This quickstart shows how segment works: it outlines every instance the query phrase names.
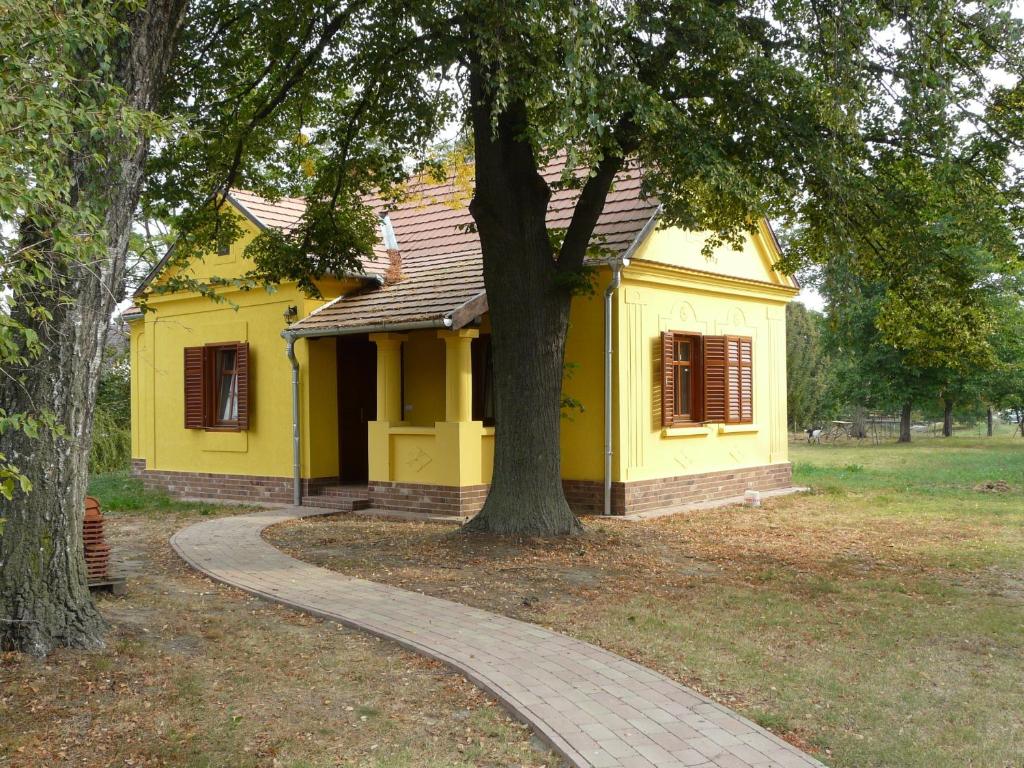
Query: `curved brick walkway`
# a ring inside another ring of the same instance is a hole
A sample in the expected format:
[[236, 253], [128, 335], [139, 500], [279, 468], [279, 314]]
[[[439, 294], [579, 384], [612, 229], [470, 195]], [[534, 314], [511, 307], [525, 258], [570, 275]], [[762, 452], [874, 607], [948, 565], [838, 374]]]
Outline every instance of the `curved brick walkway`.
[[219, 581], [315, 615], [395, 641], [409, 649], [446, 663], [501, 701], [511, 713], [532, 727], [574, 766], [592, 768], [713, 768], [805, 768], [822, 764], [748, 720], [653, 671], [600, 648], [539, 627], [452, 602], [346, 576], [293, 559], [260, 538], [265, 527], [302, 516], [330, 513], [302, 508], [281, 508], [194, 524], [172, 536], [171, 545], [190, 565]]

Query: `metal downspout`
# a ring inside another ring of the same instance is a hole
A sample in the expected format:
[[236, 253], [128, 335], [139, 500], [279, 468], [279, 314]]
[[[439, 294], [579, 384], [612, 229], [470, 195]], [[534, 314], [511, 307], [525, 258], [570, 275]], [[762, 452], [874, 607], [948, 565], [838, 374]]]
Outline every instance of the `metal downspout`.
[[613, 445], [613, 346], [612, 340], [613, 330], [613, 297], [621, 282], [623, 262], [619, 260], [611, 263], [612, 277], [606, 290], [604, 300], [604, 409], [604, 464], [603, 487], [603, 515], [607, 516], [611, 515], [611, 488]]
[[301, 456], [299, 418], [299, 365], [295, 352], [295, 338], [291, 335], [285, 335], [287, 356], [291, 364], [292, 372], [291, 384], [292, 404], [293, 465], [293, 504], [300, 507], [302, 503], [301, 482]]

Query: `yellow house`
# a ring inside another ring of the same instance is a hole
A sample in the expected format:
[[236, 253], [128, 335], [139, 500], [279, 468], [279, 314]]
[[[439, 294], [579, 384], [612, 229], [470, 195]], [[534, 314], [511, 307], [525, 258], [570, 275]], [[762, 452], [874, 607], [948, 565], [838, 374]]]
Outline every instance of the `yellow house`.
[[[465, 194], [450, 183], [420, 183], [404, 203], [389, 208], [375, 201], [381, 216], [381, 243], [364, 273], [336, 276], [319, 284], [324, 299], [311, 300], [289, 283], [272, 292], [222, 289], [229, 302], [217, 303], [193, 293], [154, 291], [170, 268], [159, 264], [137, 293], [153, 311], [128, 313], [131, 329], [133, 466], [146, 482], [182, 496], [297, 503], [348, 510], [363, 507], [466, 516], [480, 510], [490, 481], [495, 433], [488, 310], [478, 237], [473, 233]], [[785, 305], [798, 291], [795, 282], [772, 268], [781, 254], [768, 224], [762, 223], [740, 251], [724, 247], [705, 259], [702, 234], [660, 226], [658, 204], [640, 195], [639, 177], [627, 174], [618, 179], [595, 232], [609, 257], [595, 263], [597, 291], [574, 299], [567, 342], [565, 392], [583, 407], [566, 414], [561, 430], [562, 472], [568, 501], [578, 513], [632, 513], [790, 486], [786, 420]], [[188, 268], [197, 279], [240, 276], [251, 266], [244, 248], [263, 228], [294, 226], [305, 210], [302, 200], [269, 201], [238, 191], [227, 197], [246, 233], [225, 252], [194, 262]], [[558, 189], [551, 198], [549, 226], [565, 227], [576, 192]]]

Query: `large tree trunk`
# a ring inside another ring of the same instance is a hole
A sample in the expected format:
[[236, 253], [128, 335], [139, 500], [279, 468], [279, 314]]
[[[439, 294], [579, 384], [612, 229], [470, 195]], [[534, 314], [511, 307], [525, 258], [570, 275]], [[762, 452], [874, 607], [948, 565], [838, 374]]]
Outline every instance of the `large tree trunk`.
[[497, 131], [492, 130], [490, 101], [478, 77], [473, 78], [476, 187], [471, 209], [480, 236], [491, 323], [495, 392], [496, 441], [491, 489], [482, 511], [466, 526], [466, 530], [509, 535], [562, 535], [581, 531], [581, 525], [567, 504], [561, 482], [559, 438], [565, 338], [571, 301], [570, 289], [557, 283], [558, 270], [545, 222], [550, 189], [539, 173], [532, 148], [522, 135], [526, 113], [523, 104], [511, 104], [499, 117]]
[[990, 405], [987, 409], [986, 417], [987, 435], [988, 437], [992, 437], [994, 433], [994, 422], [993, 409]]
[[911, 415], [912, 405], [909, 401], [902, 405], [900, 423], [900, 432], [898, 442], [903, 443], [907, 443], [911, 442]]
[[944, 406], [943, 429], [942, 433], [944, 437], [951, 437], [953, 433], [953, 408], [954, 404], [952, 399], [946, 396], [943, 401]]
[[[14, 429], [0, 436], [0, 449], [30, 478], [34, 489], [4, 504], [5, 528], [0, 540], [0, 647], [43, 655], [58, 645], [85, 648], [101, 645], [104, 624], [93, 603], [86, 583], [81, 530], [95, 396], [109, 318], [119, 297], [131, 226], [140, 193], [147, 146], [143, 137], [128, 137], [122, 145], [94, 148], [109, 153], [106, 174], [79, 173], [73, 196], [103, 214], [107, 236], [106, 257], [96, 264], [71, 263], [55, 254], [40, 254], [58, 270], [49, 287], [56, 291], [19, 297], [16, 313], [33, 303], [53, 314], [48, 322], [21, 315], [18, 319], [36, 330], [46, 348], [42, 356], [20, 370], [0, 382], [0, 400], [9, 412], [53, 412], [62, 431], [45, 431], [35, 440]], [[151, 109], [187, 0], [152, 0], [131, 18], [116, 76], [135, 109]]]
[[867, 409], [863, 407], [859, 406], [854, 408], [852, 419], [853, 423], [850, 432], [851, 436], [860, 439], [867, 437], [867, 429], [866, 425], [867, 419]]
[[478, 58], [470, 66], [471, 121], [474, 134], [476, 187], [470, 208], [480, 237], [492, 332], [495, 391], [496, 441], [491, 489], [482, 511], [464, 528], [506, 535], [566, 535], [583, 530], [566, 501], [561, 481], [560, 434], [564, 351], [574, 284], [578, 285], [589, 243], [612, 184], [629, 153], [636, 149], [635, 127], [628, 117], [623, 118], [612, 133], [602, 158], [585, 179], [557, 254], [547, 229], [546, 216], [551, 190], [540, 173], [529, 137], [528, 111], [523, 101], [514, 99], [499, 107], [493, 96]]

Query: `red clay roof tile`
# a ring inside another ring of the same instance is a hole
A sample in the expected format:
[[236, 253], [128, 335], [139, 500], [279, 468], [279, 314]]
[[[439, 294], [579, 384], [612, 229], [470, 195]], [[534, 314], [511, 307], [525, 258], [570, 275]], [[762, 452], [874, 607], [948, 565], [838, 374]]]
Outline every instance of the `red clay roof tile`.
[[[366, 201], [381, 214], [388, 213], [400, 249], [402, 281], [338, 298], [291, 326], [292, 331], [325, 331], [361, 328], [387, 327], [424, 321], [439, 321], [467, 302], [484, 293], [480, 245], [468, 207], [473, 190], [458, 188], [452, 178], [441, 183], [424, 181], [411, 183], [403, 200], [396, 203], [372, 197]], [[594, 240], [617, 256], [627, 249], [658, 209], [656, 200], [640, 197], [640, 172], [633, 170], [622, 173], [608, 195], [605, 208], [595, 228]], [[299, 220], [305, 207], [302, 199], [286, 198], [273, 204], [250, 193], [236, 192], [232, 195], [250, 212], [266, 225], [290, 228]], [[579, 190], [554, 189], [549, 205], [548, 224], [550, 228], [567, 228]], [[366, 272], [384, 273], [388, 267], [387, 255], [382, 244], [377, 250], [377, 260], [365, 263]], [[560, 167], [550, 166], [543, 175], [551, 183], [559, 180]]]

